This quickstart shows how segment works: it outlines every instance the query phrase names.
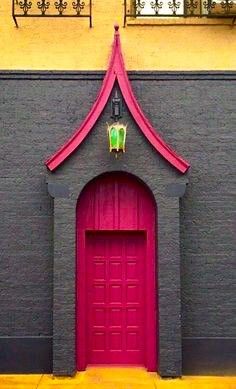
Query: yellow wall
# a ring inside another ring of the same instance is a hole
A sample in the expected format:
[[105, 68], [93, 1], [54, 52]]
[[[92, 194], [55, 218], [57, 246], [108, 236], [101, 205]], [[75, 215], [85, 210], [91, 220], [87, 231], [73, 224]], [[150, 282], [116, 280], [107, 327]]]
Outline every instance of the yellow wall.
[[[66, 19], [18, 18], [20, 29], [15, 28], [11, 15], [11, 0], [1, 0], [0, 7], [0, 69], [31, 70], [44, 70], [48, 69], [57, 70], [101, 70], [106, 69], [113, 36], [113, 26], [115, 22], [119, 23], [126, 65], [128, 70], [236, 70], [236, 27], [224, 24], [232, 21], [220, 21], [221, 25], [137, 25], [129, 25], [122, 29], [123, 17], [123, 0], [93, 0], [93, 29], [88, 28], [88, 19]], [[195, 19], [195, 23], [207, 23], [202, 19]]]

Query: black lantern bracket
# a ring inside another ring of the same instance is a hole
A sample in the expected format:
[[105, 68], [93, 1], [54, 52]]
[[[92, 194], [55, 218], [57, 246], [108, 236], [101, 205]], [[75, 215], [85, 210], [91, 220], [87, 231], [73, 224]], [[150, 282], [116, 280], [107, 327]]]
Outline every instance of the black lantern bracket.
[[123, 107], [121, 98], [118, 96], [118, 92], [116, 88], [114, 97], [112, 98], [111, 105], [111, 118], [113, 118], [115, 122], [119, 122], [117, 121], [122, 117], [123, 111]]

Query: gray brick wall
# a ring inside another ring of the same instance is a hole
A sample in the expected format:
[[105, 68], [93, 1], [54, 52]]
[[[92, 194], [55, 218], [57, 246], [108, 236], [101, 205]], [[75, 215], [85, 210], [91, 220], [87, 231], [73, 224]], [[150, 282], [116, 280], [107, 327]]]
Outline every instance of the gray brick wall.
[[236, 282], [235, 259], [236, 237], [235, 230], [236, 138], [235, 134], [236, 124], [236, 112], [234, 108], [236, 100], [236, 81], [198, 80], [178, 81], [167, 82], [153, 81], [151, 90], [148, 94], [145, 86], [147, 82], [142, 81], [132, 84], [143, 109], [164, 139], [189, 161], [191, 165], [191, 171], [189, 175], [189, 184], [185, 195], [181, 200], [181, 244], [183, 336], [190, 337], [236, 337]]
[[11, 336], [52, 335], [52, 242], [52, 201], [47, 192], [45, 178], [46, 169], [43, 162], [71, 133], [84, 116], [95, 98], [100, 82], [91, 82], [91, 92], [84, 98], [88, 86], [86, 81], [79, 82], [61, 81], [1, 80], [0, 105], [0, 117], [1, 123], [0, 138], [0, 203], [1, 211], [0, 234], [1, 238], [0, 247], [1, 262], [0, 271], [0, 336]]
[[[182, 305], [182, 335], [186, 338], [209, 337], [236, 338], [236, 289], [234, 260], [235, 252], [234, 220], [235, 200], [235, 139], [236, 117], [235, 105], [236, 97], [235, 80], [229, 78], [224, 80], [219, 76], [211, 80], [202, 76], [189, 80], [184, 77], [155, 80], [155, 76], [140, 75], [133, 78], [132, 84], [136, 95], [145, 113], [168, 144], [190, 161], [192, 167], [189, 176], [189, 183], [185, 196], [181, 201], [180, 222], [182, 275], [181, 279]], [[0, 337], [39, 336], [52, 336], [52, 268], [53, 264], [52, 251], [53, 240], [52, 225], [53, 214], [52, 201], [47, 193], [43, 161], [62, 144], [81, 122], [93, 103], [101, 84], [99, 75], [93, 79], [85, 76], [78, 80], [58, 78], [46, 79], [18, 79], [13, 76], [0, 80], [0, 117], [1, 123], [0, 138], [0, 209], [1, 213], [0, 232], [1, 239], [0, 246], [1, 263], [0, 270]]]

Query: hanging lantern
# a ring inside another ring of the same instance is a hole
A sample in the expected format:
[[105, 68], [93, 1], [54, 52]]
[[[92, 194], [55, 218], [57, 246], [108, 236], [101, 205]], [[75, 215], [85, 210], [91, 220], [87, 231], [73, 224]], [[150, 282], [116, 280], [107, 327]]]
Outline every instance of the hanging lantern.
[[124, 125], [118, 122], [108, 125], [108, 132], [109, 146], [110, 152], [115, 152], [117, 157], [117, 152], [125, 152], [126, 131], [127, 126]]

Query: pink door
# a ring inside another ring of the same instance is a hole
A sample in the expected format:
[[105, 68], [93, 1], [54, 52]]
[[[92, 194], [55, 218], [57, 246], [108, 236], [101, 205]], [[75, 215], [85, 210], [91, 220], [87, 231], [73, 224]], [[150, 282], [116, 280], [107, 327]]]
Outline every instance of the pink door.
[[76, 308], [77, 354], [77, 370], [84, 370], [88, 364], [115, 364], [138, 365], [146, 366], [149, 371], [157, 371], [157, 339], [158, 329], [156, 317], [157, 308], [156, 269], [156, 208], [152, 195], [146, 186], [130, 174], [114, 172], [100, 176], [89, 183], [82, 192], [78, 200], [76, 213], [77, 233], [77, 303]]
[[145, 234], [128, 232], [122, 233], [116, 232], [92, 233], [87, 235], [86, 245], [87, 249], [87, 300], [88, 314], [87, 327], [88, 349], [88, 364], [127, 364], [144, 365], [145, 361], [145, 357], [144, 336], [146, 332], [145, 313], [144, 315], [145, 303]]

